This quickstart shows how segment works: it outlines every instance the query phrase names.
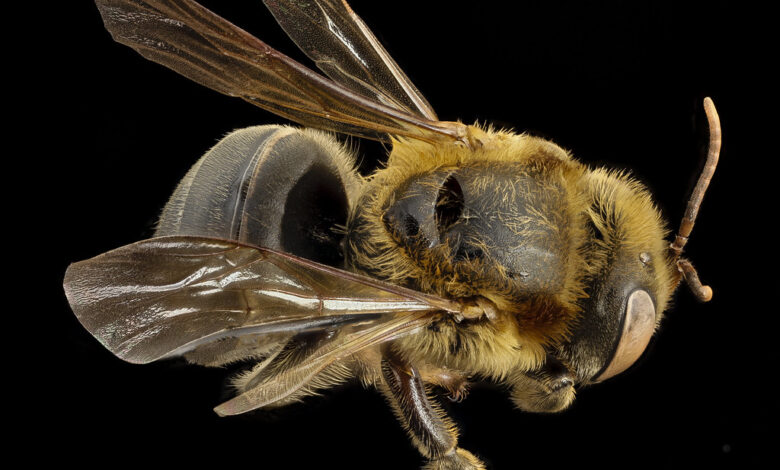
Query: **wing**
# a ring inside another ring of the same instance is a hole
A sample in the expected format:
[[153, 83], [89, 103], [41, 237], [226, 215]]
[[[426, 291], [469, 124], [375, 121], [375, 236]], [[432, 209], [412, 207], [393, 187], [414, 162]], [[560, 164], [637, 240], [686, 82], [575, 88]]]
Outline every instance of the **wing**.
[[343, 334], [328, 342], [291, 368], [286, 369], [247, 391], [216, 407], [215, 411], [222, 416], [241, 414], [273, 403], [288, 397], [303, 387], [313, 378], [330, 365], [363, 349], [392, 339], [430, 324], [431, 316], [425, 311], [406, 312], [358, 332]]
[[328, 77], [361, 95], [399, 109], [403, 109], [434, 121], [438, 119], [430, 105], [379, 42], [367, 26], [352, 10], [345, 0], [315, 0], [311, 1], [289, 0], [263, 0], [288, 35]]
[[379, 140], [387, 140], [387, 135], [404, 136], [429, 141], [460, 141], [468, 144], [466, 126], [460, 123], [433, 121], [399, 108], [368, 99], [310, 70], [195, 2], [190, 0], [96, 0], [106, 27], [115, 40], [133, 48], [145, 57], [166, 66], [199, 83], [227, 95], [240, 97], [253, 104], [304, 125]]
[[[273, 336], [278, 334], [337, 328], [359, 336], [364, 329], [377, 341], [389, 339], [387, 335], [374, 335], [372, 328], [381, 329], [391, 325], [408, 332], [410, 322], [430, 321], [435, 311], [458, 311], [457, 305], [453, 302], [322, 265], [287, 254], [225, 240], [194, 237], [161, 237], [138, 242], [71, 265], [65, 275], [64, 288], [72, 309], [83, 326], [107, 348], [120, 358], [135, 363], [144, 363], [184, 354], [198, 347], [224, 338]], [[340, 351], [355, 351], [353, 346]]]

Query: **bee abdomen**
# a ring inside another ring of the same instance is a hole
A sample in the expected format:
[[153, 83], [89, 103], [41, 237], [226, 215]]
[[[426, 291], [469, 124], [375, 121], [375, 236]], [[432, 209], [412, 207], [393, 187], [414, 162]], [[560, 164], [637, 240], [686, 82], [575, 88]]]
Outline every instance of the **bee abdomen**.
[[229, 134], [203, 156], [187, 173], [164, 208], [155, 236], [176, 235], [203, 236], [230, 239], [287, 252], [330, 265], [341, 265], [343, 258], [340, 248], [341, 235], [337, 227], [346, 225], [349, 208], [349, 195], [359, 183], [359, 178], [352, 169], [353, 159], [333, 138], [322, 132], [274, 125], [244, 128]]

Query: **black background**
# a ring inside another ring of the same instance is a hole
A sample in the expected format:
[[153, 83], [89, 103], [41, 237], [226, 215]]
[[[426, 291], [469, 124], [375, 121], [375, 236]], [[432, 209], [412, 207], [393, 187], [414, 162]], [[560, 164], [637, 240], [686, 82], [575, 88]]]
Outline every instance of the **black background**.
[[[777, 414], [771, 382], [778, 356], [768, 345], [770, 310], [756, 260], [773, 258], [756, 250], [755, 219], [744, 208], [774, 204], [759, 193], [768, 180], [751, 160], [757, 156], [750, 147], [759, 100], [748, 98], [761, 75], [747, 53], [762, 48], [749, 19], [762, 14], [735, 9], [734, 2], [597, 2], [523, 2], [509, 9], [500, 2], [393, 1], [352, 4], [438, 112], [440, 119], [488, 122], [550, 138], [586, 163], [627, 169], [652, 188], [665, 215], [675, 228], [703, 160], [708, 132], [700, 101], [712, 95], [722, 117], [725, 150], [686, 252], [716, 293], [711, 304], [699, 304], [682, 288], [659, 333], [639, 367], [601, 385], [580, 391], [573, 407], [558, 415], [530, 415], [513, 409], [506, 393], [497, 387], [475, 386], [467, 401], [447, 407], [462, 428], [461, 445], [482, 457], [492, 469], [596, 463], [611, 467], [633, 462], [735, 465], [766, 462], [770, 450], [760, 441], [772, 431]], [[192, 465], [208, 463], [269, 468], [341, 467], [346, 468], [414, 468], [422, 462], [379, 394], [354, 385], [284, 410], [220, 419], [210, 409], [230, 396], [223, 382], [227, 372], [169, 362], [136, 367], [116, 359], [79, 326], [61, 291], [61, 279], [67, 264], [149, 236], [160, 210], [186, 169], [224, 134], [236, 128], [284, 121], [244, 102], [209, 91], [111, 41], [93, 4], [80, 2], [61, 12], [48, 59], [59, 68], [36, 93], [58, 124], [37, 135], [36, 147], [47, 149], [45, 171], [34, 168], [44, 201], [37, 208], [53, 224], [30, 229], [36, 235], [57, 243], [38, 260], [34, 305], [43, 302], [43, 329], [36, 328], [32, 363], [13, 390], [34, 406], [24, 408], [24, 434], [43, 451], [71, 463]], [[259, 2], [211, 2], [205, 4], [280, 50], [308, 64]], [[384, 152], [379, 144], [359, 143], [364, 169], [370, 169]]]

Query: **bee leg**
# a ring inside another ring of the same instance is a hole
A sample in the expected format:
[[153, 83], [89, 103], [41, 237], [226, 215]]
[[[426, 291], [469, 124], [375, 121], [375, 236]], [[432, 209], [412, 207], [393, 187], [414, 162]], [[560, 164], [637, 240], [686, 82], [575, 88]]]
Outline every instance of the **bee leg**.
[[485, 318], [490, 321], [496, 321], [498, 317], [498, 309], [494, 303], [488, 299], [483, 297], [477, 297], [461, 301], [462, 307], [460, 312], [455, 315], [455, 319], [458, 323], [464, 320], [478, 320]]
[[407, 430], [418, 449], [429, 461], [424, 468], [431, 470], [461, 470], [484, 469], [484, 465], [470, 452], [457, 447], [458, 434], [455, 425], [443, 412], [438, 405], [430, 400], [419, 372], [416, 368], [402, 359], [389, 346], [383, 348], [382, 373], [386, 386], [383, 391], [394, 409], [399, 419]]
[[444, 389], [448, 392], [450, 401], [459, 402], [466, 398], [468, 391], [468, 376], [462, 373], [452, 369], [436, 367], [425, 365], [418, 369], [423, 383], [432, 384]]

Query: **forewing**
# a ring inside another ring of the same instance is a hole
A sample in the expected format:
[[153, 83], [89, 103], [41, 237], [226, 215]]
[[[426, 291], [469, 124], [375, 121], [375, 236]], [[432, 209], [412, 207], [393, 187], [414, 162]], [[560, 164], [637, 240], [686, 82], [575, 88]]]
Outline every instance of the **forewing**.
[[106, 27], [115, 40], [133, 48], [145, 57], [166, 66], [199, 83], [227, 95], [240, 97], [253, 104], [304, 125], [379, 140], [387, 140], [388, 135], [411, 137], [427, 141], [456, 140], [465, 141], [466, 131], [462, 124], [433, 121], [364, 97], [308, 69], [192, 0], [96, 0]]
[[133, 363], [146, 363], [163, 358], [181, 355], [198, 347], [224, 338], [251, 337], [342, 327], [346, 325], [381, 323], [389, 318], [406, 315], [410, 312], [422, 312], [427, 315], [436, 310], [457, 311], [453, 302], [357, 275], [282, 253], [225, 240], [191, 237], [163, 237], [141, 241], [71, 265], [65, 275], [64, 288], [72, 309], [84, 327], [118, 357]]
[[438, 119], [431, 106], [383, 47], [363, 21], [354, 12], [345, 0], [263, 0], [288, 35], [328, 77], [361, 95], [396, 108], [400, 108], [434, 121]]

